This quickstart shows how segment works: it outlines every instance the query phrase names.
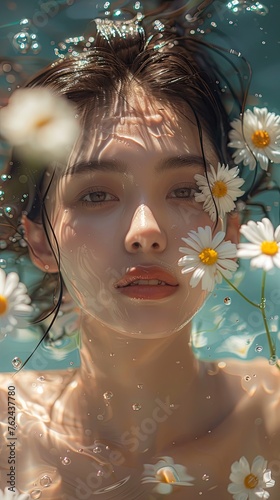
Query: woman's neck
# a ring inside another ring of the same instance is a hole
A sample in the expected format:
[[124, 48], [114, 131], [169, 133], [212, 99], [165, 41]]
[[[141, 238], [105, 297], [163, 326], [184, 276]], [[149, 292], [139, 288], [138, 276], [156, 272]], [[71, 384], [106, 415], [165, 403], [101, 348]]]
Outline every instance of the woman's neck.
[[[157, 416], [163, 423], [157, 426], [157, 433], [161, 432], [160, 442], [164, 443], [166, 438], [176, 440], [191, 440], [205, 433], [222, 421], [234, 407], [235, 398], [221, 398], [221, 393], [229, 393], [223, 374], [209, 364], [199, 362], [193, 355], [189, 341], [190, 327], [168, 337], [157, 339], [138, 339], [126, 337], [85, 319], [82, 323], [82, 337], [84, 354], [81, 375], [90, 387], [92, 405], [96, 404], [99, 408], [103, 408], [103, 416], [115, 435], [125, 435], [127, 428], [139, 428], [144, 421]], [[108, 426], [105, 432], [108, 436]]]

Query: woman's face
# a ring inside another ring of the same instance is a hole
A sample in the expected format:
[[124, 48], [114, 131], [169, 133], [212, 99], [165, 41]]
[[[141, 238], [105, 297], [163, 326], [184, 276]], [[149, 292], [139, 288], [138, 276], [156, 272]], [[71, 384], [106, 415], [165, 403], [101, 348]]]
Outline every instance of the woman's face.
[[[200, 203], [195, 202], [194, 197], [197, 187], [193, 177], [197, 173], [203, 173], [204, 167], [198, 132], [191, 114], [183, 119], [168, 107], [150, 97], [130, 97], [126, 112], [121, 104], [115, 108], [114, 116], [105, 116], [93, 125], [93, 131], [87, 132], [87, 147], [72, 155], [70, 164], [64, 173], [59, 173], [48, 194], [47, 209], [60, 250], [61, 268], [63, 277], [68, 290], [77, 304], [93, 322], [97, 321], [119, 332], [136, 337], [157, 337], [170, 335], [185, 326], [205, 301], [206, 293], [198, 286], [194, 289], [189, 286], [189, 276], [182, 275], [177, 263], [180, 256], [179, 247], [183, 244], [181, 240], [192, 229], [213, 224]], [[217, 165], [217, 159], [210, 142], [205, 137], [204, 145], [207, 162]]]

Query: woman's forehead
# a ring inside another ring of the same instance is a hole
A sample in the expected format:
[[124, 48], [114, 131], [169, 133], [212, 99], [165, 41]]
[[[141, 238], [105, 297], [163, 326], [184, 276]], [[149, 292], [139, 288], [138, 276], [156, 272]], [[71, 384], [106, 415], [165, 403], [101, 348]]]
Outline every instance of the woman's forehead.
[[[177, 151], [178, 153], [191, 152], [195, 149], [196, 154], [201, 148], [198, 130], [192, 111], [186, 104], [180, 111], [165, 100], [160, 100], [152, 96], [143, 94], [142, 89], [140, 93], [129, 94], [126, 99], [119, 97], [110, 109], [99, 110], [98, 116], [94, 113], [89, 116], [80, 138], [70, 157], [68, 165], [90, 161], [97, 158], [101, 155], [112, 154], [112, 150], [117, 155], [118, 149], [129, 148], [138, 148], [148, 150]], [[213, 156], [214, 149], [207, 135], [203, 134], [204, 146], [210, 154], [210, 160]]]

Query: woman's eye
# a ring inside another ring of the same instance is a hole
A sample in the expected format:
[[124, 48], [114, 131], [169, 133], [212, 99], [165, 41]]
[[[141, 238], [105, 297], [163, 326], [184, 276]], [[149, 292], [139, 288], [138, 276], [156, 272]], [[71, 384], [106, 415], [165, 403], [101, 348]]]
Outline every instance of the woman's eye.
[[169, 197], [172, 198], [185, 198], [187, 199], [194, 198], [195, 193], [199, 192], [198, 191], [197, 188], [191, 187], [180, 187], [175, 189], [170, 193]]
[[100, 191], [93, 191], [88, 193], [81, 198], [82, 203], [91, 203], [91, 204], [104, 202], [117, 200], [117, 198], [109, 193], [108, 192]]

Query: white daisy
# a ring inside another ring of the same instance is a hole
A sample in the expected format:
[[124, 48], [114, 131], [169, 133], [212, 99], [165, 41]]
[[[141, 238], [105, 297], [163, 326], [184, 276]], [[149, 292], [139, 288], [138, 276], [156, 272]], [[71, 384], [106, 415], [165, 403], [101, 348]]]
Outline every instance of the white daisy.
[[258, 161], [263, 170], [267, 170], [268, 166], [269, 160], [276, 163], [280, 163], [280, 116], [274, 113], [268, 112], [267, 108], [260, 108], [254, 107], [253, 112], [250, 110], [246, 110], [243, 117], [243, 128], [241, 119], [236, 119], [231, 123], [232, 129], [229, 133], [230, 143], [227, 145], [235, 149], [233, 156], [235, 164], [240, 164], [242, 161], [245, 166], [249, 166], [250, 170], [254, 170]]
[[19, 493], [17, 489], [16, 488], [14, 492], [9, 490], [8, 487], [6, 487], [3, 492], [0, 488], [0, 500], [31, 500], [31, 499], [30, 495], [25, 493], [21, 494]]
[[193, 477], [187, 474], [187, 469], [183, 466], [178, 464], [174, 464], [173, 458], [168, 457], [162, 457], [156, 465], [148, 464], [144, 464], [144, 469], [142, 483], [155, 483], [155, 486], [153, 490], [156, 493], [169, 495], [173, 490], [174, 487], [181, 486], [192, 486]]
[[222, 165], [218, 163], [217, 172], [214, 167], [210, 164], [210, 172], [208, 172], [208, 182], [205, 173], [204, 175], [196, 174], [194, 177], [201, 192], [195, 194], [195, 200], [198, 202], [204, 202], [203, 207], [205, 211], [209, 212], [210, 217], [214, 222], [216, 219], [216, 210], [213, 198], [215, 201], [219, 216], [224, 217], [225, 214], [235, 209], [235, 205], [234, 201], [245, 192], [239, 189], [245, 181], [238, 177], [239, 170], [237, 166], [231, 169], [230, 170], [228, 165]]
[[27, 290], [25, 285], [19, 281], [19, 277], [17, 273], [11, 272], [7, 276], [3, 269], [0, 269], [0, 327], [1, 333], [12, 331], [15, 326], [22, 327], [26, 325], [25, 316], [31, 313], [33, 309], [30, 305], [31, 300], [27, 294]]
[[34, 88], [32, 89], [20, 89], [15, 91], [12, 95], [7, 106], [3, 107], [0, 111], [0, 135], [14, 147], [17, 147], [19, 152], [24, 158], [47, 162], [52, 160], [63, 161], [69, 152], [69, 148], [72, 147], [77, 136], [79, 129], [78, 123], [74, 115], [74, 107], [63, 97], [54, 96], [47, 88]]
[[249, 221], [248, 223], [241, 226], [240, 231], [250, 243], [240, 243], [238, 246], [237, 255], [241, 258], [251, 258], [251, 267], [262, 268], [267, 272], [275, 266], [280, 268], [280, 225], [275, 230], [270, 220], [264, 217], [261, 221]]
[[228, 487], [228, 492], [232, 494], [234, 500], [254, 500], [257, 498], [262, 498], [267, 499], [271, 495], [263, 488], [270, 488], [274, 486], [275, 482], [271, 477], [271, 471], [267, 469], [267, 461], [261, 456], [257, 456], [253, 461], [251, 468], [246, 458], [242, 456], [239, 461], [236, 461], [232, 464], [230, 478], [231, 482]]
[[221, 273], [228, 279], [232, 277], [232, 272], [236, 271], [238, 264], [232, 259], [236, 257], [236, 245], [228, 241], [224, 241], [225, 233], [221, 231], [216, 234], [213, 239], [211, 227], [207, 226], [205, 228], [199, 227], [197, 232], [193, 230], [188, 233], [189, 238], [181, 238], [191, 248], [185, 247], [180, 247], [179, 251], [187, 255], [179, 259], [178, 266], [185, 266], [182, 270], [182, 274], [193, 273], [190, 281], [190, 285], [195, 288], [201, 280], [202, 290], [213, 291], [215, 283], [219, 283], [223, 280]]

